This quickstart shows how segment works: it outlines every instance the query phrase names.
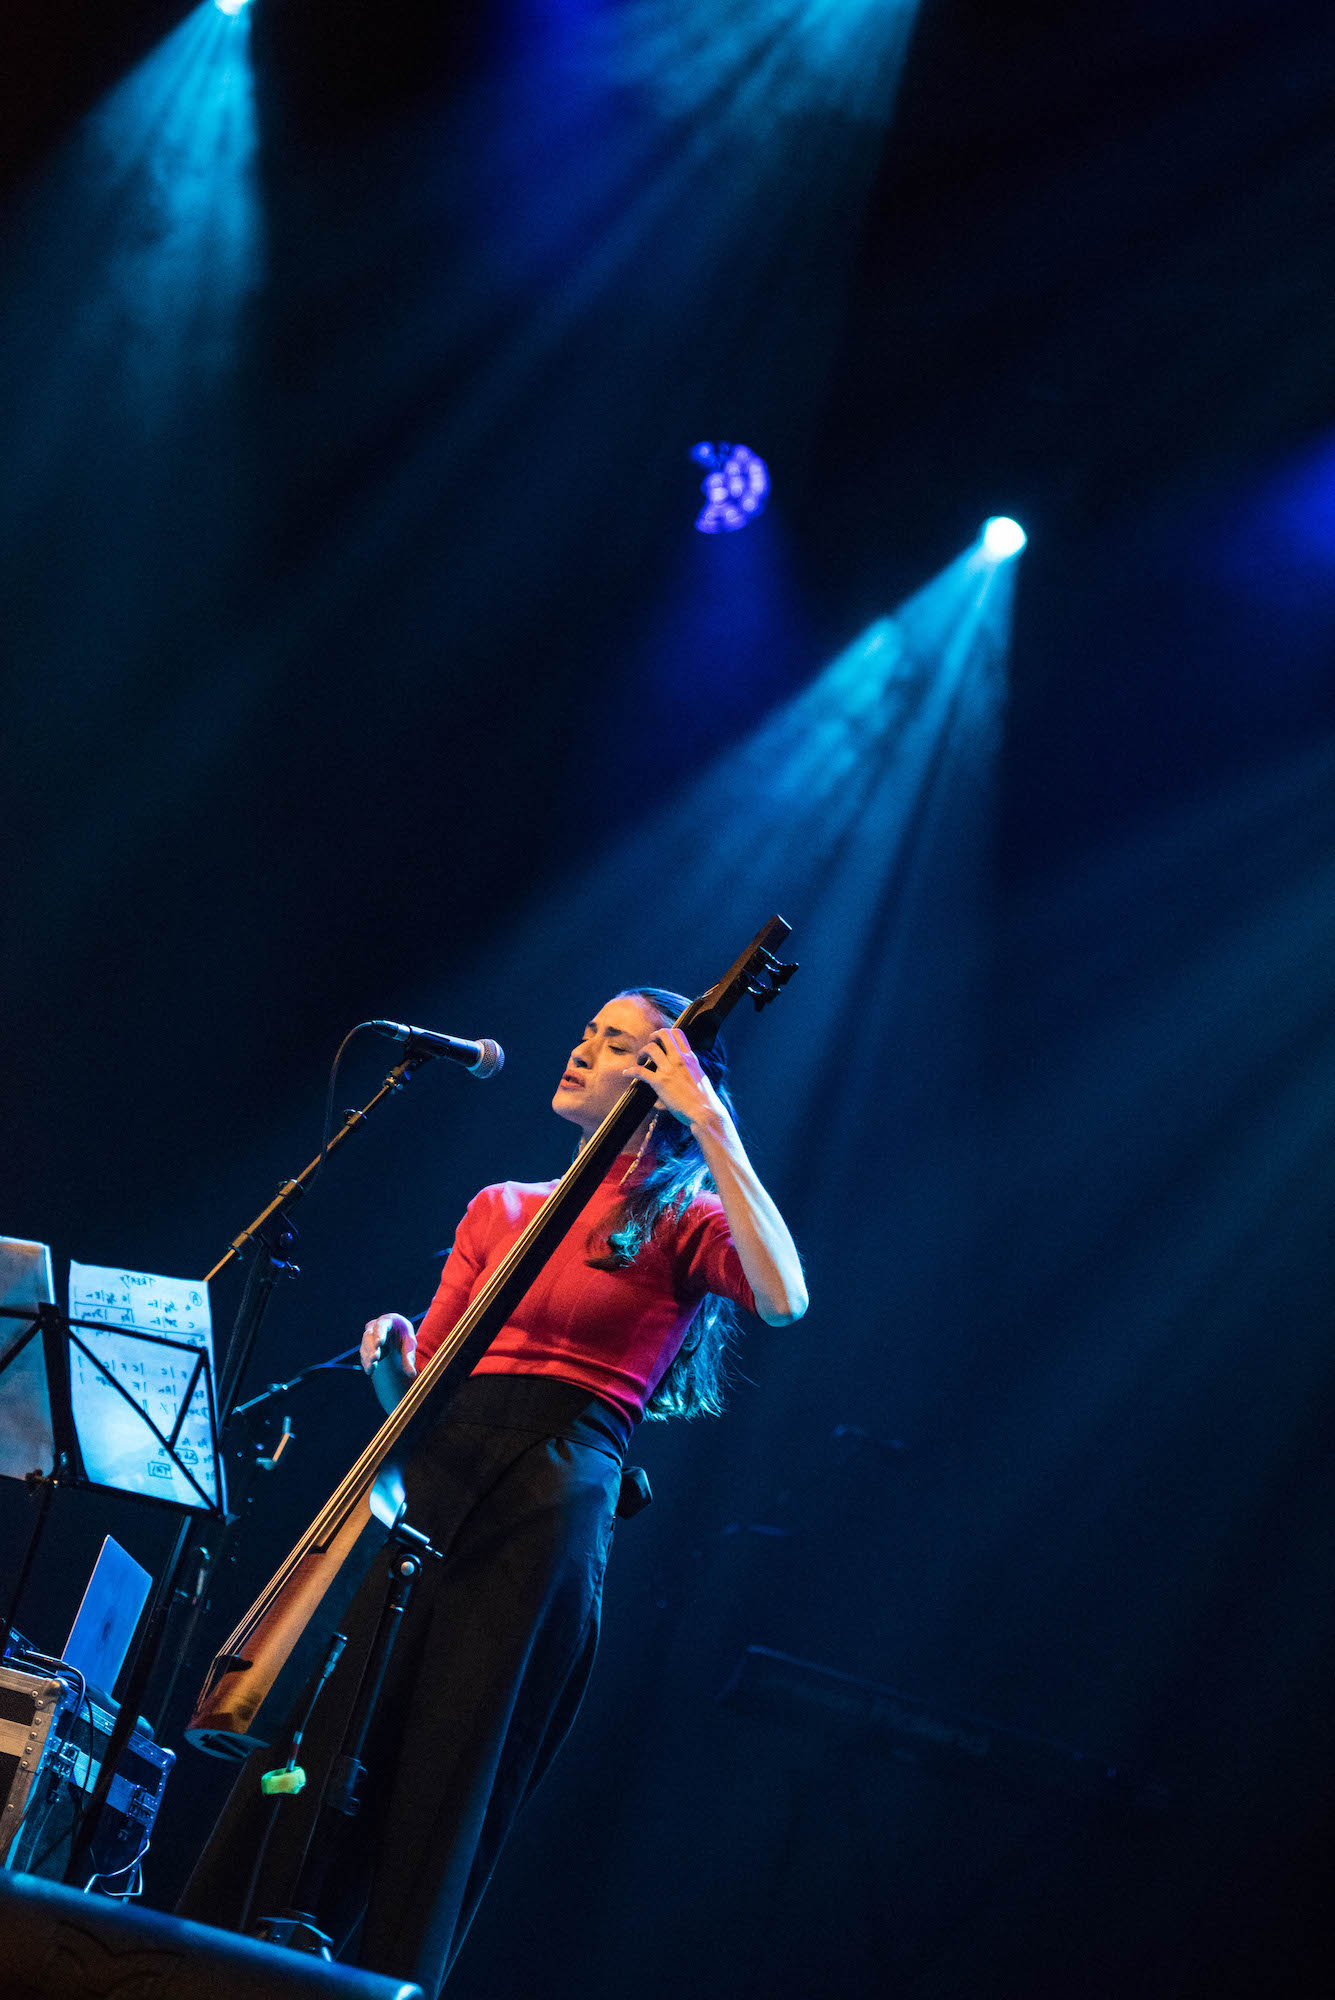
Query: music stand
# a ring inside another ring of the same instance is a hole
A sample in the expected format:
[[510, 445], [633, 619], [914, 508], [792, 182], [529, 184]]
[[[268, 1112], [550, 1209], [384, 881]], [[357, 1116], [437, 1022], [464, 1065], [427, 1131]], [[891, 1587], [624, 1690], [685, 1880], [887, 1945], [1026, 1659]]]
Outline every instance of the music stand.
[[131, 1654], [130, 1682], [103, 1753], [102, 1767], [72, 1847], [67, 1879], [80, 1867], [130, 1736], [192, 1521], [198, 1512], [226, 1520], [225, 1486], [219, 1444], [206, 1285], [101, 1267], [71, 1265], [69, 1314], [51, 1300], [49, 1251], [0, 1239], [3, 1248], [16, 1252], [18, 1300], [10, 1304], [11, 1284], [0, 1306], [0, 1473], [42, 1489], [42, 1506], [0, 1632], [0, 1649], [5, 1649], [40, 1545], [55, 1491], [61, 1485], [120, 1492], [178, 1509], [177, 1537]]
[[26, 1478], [33, 1470], [45, 1476], [54, 1468], [56, 1450], [47, 1391], [47, 1373], [42, 1343], [32, 1337], [37, 1332], [36, 1309], [55, 1300], [49, 1246], [22, 1239], [0, 1238], [0, 1306], [13, 1315], [0, 1321], [0, 1377], [9, 1377], [0, 1394], [0, 1471]]
[[44, 1247], [0, 1239], [0, 1280], [15, 1262], [14, 1251], [42, 1252], [0, 1296], [0, 1474], [35, 1484], [38, 1480], [118, 1491], [224, 1517], [227, 1499], [219, 1445], [207, 1294], [202, 1285], [116, 1269], [70, 1264], [70, 1313], [63, 1312], [51, 1298], [49, 1254]]

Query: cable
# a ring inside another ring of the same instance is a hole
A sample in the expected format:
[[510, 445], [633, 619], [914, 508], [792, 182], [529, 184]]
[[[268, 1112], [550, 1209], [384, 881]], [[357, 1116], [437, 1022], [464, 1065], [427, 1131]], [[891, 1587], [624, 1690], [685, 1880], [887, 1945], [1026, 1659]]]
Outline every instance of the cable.
[[136, 1881], [125, 1892], [101, 1892], [110, 1899], [124, 1901], [142, 1896], [144, 1884], [141, 1864], [151, 1845], [151, 1832], [145, 1836], [142, 1845], [131, 1861], [116, 1869], [95, 1871], [84, 1885], [81, 1893], [89, 1894], [98, 1880], [112, 1880], [133, 1870], [138, 1870]]
[[308, 1190], [325, 1162], [332, 1135], [335, 1096], [338, 1072], [344, 1052], [355, 1035], [363, 1029], [371, 1026], [371, 1022], [363, 1022], [355, 1025], [344, 1038], [337, 1050], [331, 1066], [320, 1152], [318, 1159], [306, 1183]]

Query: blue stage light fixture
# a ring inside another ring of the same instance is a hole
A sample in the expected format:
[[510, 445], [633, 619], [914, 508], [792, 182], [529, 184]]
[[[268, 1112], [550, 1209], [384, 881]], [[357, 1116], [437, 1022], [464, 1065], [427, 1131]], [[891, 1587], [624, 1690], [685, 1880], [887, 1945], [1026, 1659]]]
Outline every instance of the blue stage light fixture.
[[690, 458], [709, 469], [701, 485], [707, 503], [694, 522], [697, 531], [707, 534], [738, 531], [763, 510], [769, 497], [770, 481], [766, 463], [745, 445], [701, 442], [691, 449]]
[[982, 540], [985, 552], [995, 560], [1004, 560], [1018, 555], [1025, 547], [1028, 539], [1025, 531], [1013, 518], [1004, 517], [991, 517], [984, 525]]
[[249, 0], [214, 0], [215, 7], [225, 15], [234, 16], [242, 12]]

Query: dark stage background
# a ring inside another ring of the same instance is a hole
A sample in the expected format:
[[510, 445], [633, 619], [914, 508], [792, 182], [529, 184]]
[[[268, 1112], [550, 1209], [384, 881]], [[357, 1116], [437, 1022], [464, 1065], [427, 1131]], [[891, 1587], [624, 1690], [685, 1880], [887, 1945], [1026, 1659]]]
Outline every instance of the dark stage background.
[[[522, 1825], [449, 1987], [462, 2000], [578, 1995], [1308, 1996], [1330, 1991], [1332, 1238], [1335, 1203], [1335, 259], [1335, 20], [1326, 6], [1235, 0], [992, 5], [979, 0], [517, 0], [486, 6], [260, 0], [235, 18], [162, 0], [24, 0], [5, 14], [5, 765], [2, 1229], [81, 1259], [194, 1277], [317, 1144], [329, 1058], [354, 1021], [384, 1015], [504, 1043], [501, 1079], [429, 1069], [344, 1153], [297, 1214], [301, 1272], [267, 1317], [251, 1388], [350, 1344], [372, 1311], [422, 1308], [459, 1211], [484, 1182], [557, 1172], [568, 1153], [546, 1101], [586, 1012], [628, 981], [702, 988], [777, 907], [803, 967], [779, 1006], [730, 1033], [749, 1141], [806, 1254], [813, 1307], [796, 1330], [749, 1329], [727, 1419], [642, 1435], [658, 1503], [617, 1533], [600, 1666], [574, 1742]], [[293, 1450], [257, 1494], [161, 1729], [171, 1742], [205, 1661], [375, 1425], [369, 1391], [336, 1373], [292, 1393]], [[718, 1697], [750, 1644], [884, 1685], [925, 1705], [921, 1731], [859, 1735], [830, 1710], [748, 1713]], [[145, 1507], [65, 1493], [20, 1624], [58, 1646], [103, 1532], [160, 1563], [171, 1524]], [[770, 509], [740, 535], [695, 536], [697, 439], [745, 440], [770, 463]], [[185, 1750], [147, 1866], [148, 1900], [168, 1906], [230, 1774]], [[2, 1483], [3, 1589], [11, 1589], [32, 1516], [21, 1486]], [[1005, 511], [1030, 530], [1015, 565], [979, 559], [978, 524]], [[969, 1716], [1021, 1733], [989, 1759], [947, 1753]], [[340, 1102], [370, 1095], [388, 1047], [358, 1040]], [[1052, 1782], [1064, 1748], [1113, 1785]]]

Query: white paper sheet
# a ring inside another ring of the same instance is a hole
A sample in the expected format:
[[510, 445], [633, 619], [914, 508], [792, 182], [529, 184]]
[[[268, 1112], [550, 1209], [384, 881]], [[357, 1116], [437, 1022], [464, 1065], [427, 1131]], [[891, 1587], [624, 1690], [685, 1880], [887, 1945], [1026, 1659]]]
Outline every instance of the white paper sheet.
[[[97, 1321], [96, 1328], [73, 1327], [70, 1354], [72, 1414], [87, 1474], [96, 1483], [200, 1508], [205, 1503], [137, 1412], [144, 1411], [164, 1435], [170, 1438], [200, 1350], [211, 1380], [213, 1369], [210, 1307], [205, 1283], [71, 1262], [69, 1280], [70, 1321]], [[205, 1379], [201, 1373], [174, 1448], [212, 1503], [219, 1501]], [[127, 1402], [79, 1347], [87, 1347], [133, 1399]], [[159, 1346], [141, 1336], [164, 1336], [185, 1346]]]
[[[22, 1480], [35, 1471], [45, 1475], [51, 1472], [55, 1455], [48, 1397], [44, 1352], [40, 1333], [31, 1334], [31, 1322], [0, 1315], [0, 1422], [0, 1473]], [[23, 1307], [54, 1299], [49, 1246], [21, 1239], [0, 1238], [0, 1304]]]

